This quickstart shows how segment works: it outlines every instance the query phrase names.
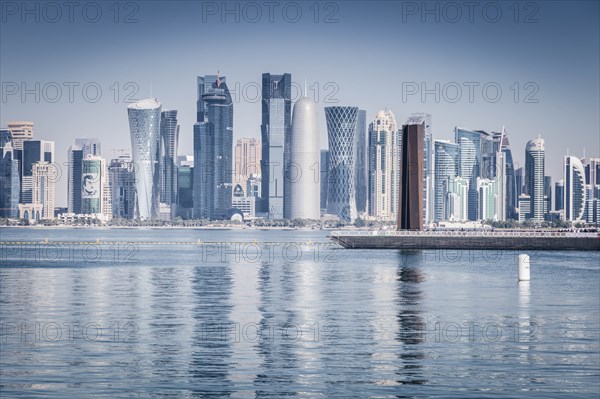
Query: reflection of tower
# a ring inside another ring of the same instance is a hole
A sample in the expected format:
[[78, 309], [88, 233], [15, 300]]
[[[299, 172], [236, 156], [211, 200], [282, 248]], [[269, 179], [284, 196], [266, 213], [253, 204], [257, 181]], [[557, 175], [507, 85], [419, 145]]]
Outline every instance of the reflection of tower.
[[399, 255], [403, 258], [397, 274], [398, 288], [398, 312], [397, 316], [398, 332], [396, 339], [402, 346], [399, 356], [403, 365], [398, 372], [399, 384], [423, 384], [427, 382], [424, 378], [422, 370], [422, 360], [426, 357], [419, 345], [425, 341], [423, 333], [426, 328], [421, 312], [423, 297], [420, 285], [425, 279], [420, 268], [420, 264], [422, 255], [420, 251], [404, 251]]
[[327, 213], [335, 215], [345, 221], [351, 222], [357, 217], [355, 183], [356, 142], [355, 137], [358, 112], [358, 108], [349, 106], [325, 107], [328, 134], [329, 148], [329, 178], [327, 204]]
[[210, 266], [205, 264], [200, 267], [195, 267], [192, 279], [192, 289], [193, 303], [197, 305], [192, 311], [192, 316], [195, 322], [192, 338], [192, 351], [190, 369], [192, 385], [202, 387], [208, 390], [216, 397], [227, 397], [232, 393], [228, 388], [232, 385], [229, 375], [232, 366], [231, 361], [232, 353], [231, 342], [236, 339], [235, 322], [230, 319], [231, 308], [230, 301], [233, 282], [231, 275], [231, 265], [227, 264], [216, 266]]

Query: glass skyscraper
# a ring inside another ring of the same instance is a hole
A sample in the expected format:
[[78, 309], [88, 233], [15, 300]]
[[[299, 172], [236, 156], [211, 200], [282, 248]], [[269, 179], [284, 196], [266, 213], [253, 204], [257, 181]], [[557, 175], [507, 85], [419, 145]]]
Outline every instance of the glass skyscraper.
[[412, 113], [407, 123], [423, 121], [424, 123], [424, 146], [423, 165], [424, 169], [423, 200], [423, 223], [426, 225], [434, 219], [434, 208], [435, 204], [434, 183], [435, 170], [434, 165], [434, 147], [432, 129], [432, 114], [424, 113]]
[[218, 75], [208, 75], [198, 78], [197, 122], [194, 126], [194, 180], [193, 184], [194, 196], [194, 218], [215, 219], [222, 219], [226, 217], [232, 203], [232, 181], [233, 133], [233, 103], [225, 78]]
[[68, 178], [67, 182], [68, 186], [68, 210], [70, 213], [81, 214], [82, 213], [82, 166], [83, 161], [88, 155], [97, 156], [101, 156], [101, 146], [100, 141], [96, 138], [77, 138], [75, 144], [68, 149]]
[[260, 210], [267, 214], [270, 219], [279, 219], [289, 216], [289, 210], [284, 197], [289, 184], [285, 176], [286, 170], [286, 163], [289, 159], [289, 146], [291, 123], [291, 74], [274, 75], [266, 72], [262, 76], [262, 120], [261, 127], [262, 149], [261, 174], [262, 178]]
[[113, 218], [134, 219], [134, 210], [136, 183], [135, 166], [128, 155], [123, 155], [118, 158], [111, 160], [109, 167], [110, 192], [112, 211]]
[[328, 172], [329, 176], [327, 204], [327, 213], [337, 215], [339, 219], [349, 222], [357, 218], [355, 185], [356, 161], [356, 127], [358, 116], [358, 107], [346, 106], [333, 106], [325, 108], [325, 113], [328, 133], [329, 153], [329, 163]]
[[489, 134], [483, 131], [473, 131], [455, 127], [455, 142], [459, 145], [460, 151], [459, 150], [458, 175], [468, 180], [469, 182], [468, 207], [468, 220], [477, 220], [478, 216], [478, 201], [477, 178], [482, 176], [483, 149], [488, 147], [486, 141], [490, 139]]
[[18, 218], [18, 207], [20, 191], [19, 168], [19, 163], [15, 156], [15, 151], [11, 131], [7, 129], [0, 129], [0, 217], [5, 218]]
[[527, 188], [527, 193], [530, 197], [530, 208], [529, 215], [525, 219], [531, 219], [538, 223], [544, 221], [544, 187], [545, 165], [545, 157], [544, 140], [539, 137], [529, 141], [526, 146], [525, 157], [525, 185]]
[[[177, 120], [177, 110], [166, 110], [161, 112], [160, 133], [160, 156], [159, 160], [160, 182], [160, 202], [168, 205], [172, 208], [176, 206], [177, 190], [177, 171], [175, 162], [177, 158], [177, 151], [179, 139], [179, 126]], [[172, 215], [176, 212], [172, 209]]]
[[435, 158], [435, 178], [434, 201], [434, 221], [445, 220], [448, 216], [448, 195], [450, 191], [450, 184], [457, 175], [459, 154], [460, 149], [458, 144], [443, 140], [435, 140], [434, 144]]
[[158, 217], [159, 201], [159, 175], [158, 165], [161, 105], [156, 98], [152, 98], [133, 103], [128, 106], [128, 113], [132, 147], [132, 160], [135, 166], [136, 174], [136, 197], [135, 202], [136, 216], [143, 220], [154, 219]]
[[369, 142], [367, 134], [366, 117], [366, 110], [359, 110], [357, 118], [356, 146], [357, 150], [355, 181], [356, 191], [356, 201], [357, 213], [359, 215], [367, 211], [367, 207], [369, 192], [368, 184], [369, 174], [369, 165], [368, 156]]
[[564, 210], [565, 220], [570, 221], [581, 221], [584, 216], [586, 197], [585, 172], [583, 164], [580, 159], [574, 156], [565, 156], [564, 161]]

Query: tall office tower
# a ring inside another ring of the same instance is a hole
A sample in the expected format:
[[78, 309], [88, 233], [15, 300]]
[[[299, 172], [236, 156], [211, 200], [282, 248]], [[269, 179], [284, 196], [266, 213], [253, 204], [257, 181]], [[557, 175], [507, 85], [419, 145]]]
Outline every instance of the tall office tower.
[[520, 194], [520, 191], [517, 187], [517, 182], [513, 159], [508, 138], [505, 133], [502, 139], [501, 146], [501, 150], [504, 155], [506, 172], [505, 175], [506, 197], [506, 206], [505, 213], [506, 219], [517, 219], [519, 215], [516, 215], [517, 199]]
[[583, 220], [586, 201], [586, 195], [585, 172], [584, 167], [580, 159], [574, 156], [565, 156], [564, 161], [564, 217], [565, 220], [574, 222]]
[[177, 120], [177, 110], [165, 110], [161, 112], [160, 131], [160, 143], [159, 168], [160, 202], [170, 207], [172, 216], [176, 213], [175, 210], [177, 198], [177, 168], [176, 164], [180, 127]]
[[291, 134], [289, 142], [290, 146], [288, 170], [289, 191], [286, 195], [289, 200], [289, 219], [311, 219], [320, 220], [320, 185], [319, 178], [320, 170], [319, 166], [320, 158], [320, 138], [318, 126], [318, 117], [316, 105], [306, 96], [298, 100], [295, 104], [293, 110]]
[[[38, 139], [31, 139], [23, 142], [22, 161], [21, 171], [22, 169], [21, 188], [20, 203], [29, 204], [33, 203], [33, 164], [40, 162], [54, 163], [54, 149], [55, 145], [53, 141], [49, 141]], [[56, 173], [56, 168], [49, 171]], [[56, 176], [52, 176], [52, 179], [56, 179]]]
[[23, 150], [23, 141], [33, 139], [34, 135], [34, 126], [33, 122], [19, 121], [8, 122], [8, 129], [11, 131], [13, 139], [13, 148], [16, 150]]
[[518, 221], [521, 223], [530, 218], [531, 209], [532, 201], [531, 203], [531, 198], [529, 195], [525, 194], [521, 194], [518, 199]]
[[487, 148], [489, 139], [489, 134], [483, 131], [473, 131], [455, 127], [455, 142], [460, 146], [459, 159], [459, 169], [458, 174], [463, 177], [469, 180], [469, 201], [468, 210], [469, 220], [476, 220], [478, 215], [478, 194], [476, 181], [477, 177], [482, 177], [481, 171], [482, 169], [483, 147]]
[[261, 187], [261, 203], [260, 208], [262, 212], [267, 213], [270, 219], [280, 219], [286, 217], [284, 209], [285, 203], [284, 198], [286, 187], [289, 183], [285, 177], [285, 168], [290, 149], [285, 147], [289, 139], [291, 120], [291, 74], [273, 75], [269, 73], [262, 73], [262, 112], [261, 135], [262, 140]]
[[193, 166], [179, 166], [177, 170], [178, 175], [177, 214], [180, 217], [184, 219], [191, 219], [193, 216]]
[[251, 175], [260, 176], [261, 174], [261, 162], [262, 156], [260, 139], [254, 138], [241, 138], [236, 141], [234, 159], [234, 184], [241, 184], [242, 188], [246, 186], [247, 182]]
[[600, 198], [600, 158], [589, 158], [587, 162], [584, 166], [586, 174], [586, 185], [588, 185], [590, 189], [592, 194], [591, 198]]
[[457, 176], [452, 179], [450, 179], [447, 200], [447, 206], [446, 204], [444, 219], [451, 221], [462, 222], [468, 220], [468, 202], [469, 182], [467, 179]]
[[369, 214], [381, 220], [395, 220], [397, 216], [397, 209], [393, 205], [397, 205], [398, 185], [399, 151], [398, 128], [395, 116], [391, 111], [383, 110], [378, 112], [373, 122], [369, 124], [369, 145], [368, 149], [369, 179], [369, 198], [368, 202]]
[[233, 102], [224, 77], [207, 75], [203, 78], [198, 76], [198, 91], [200, 96], [198, 102], [198, 120], [194, 127], [194, 218], [215, 219], [222, 219], [226, 217], [232, 203], [232, 186], [233, 128]]
[[325, 111], [328, 134], [329, 152], [327, 210], [328, 214], [336, 215], [340, 220], [351, 222], [357, 218], [355, 185], [356, 159], [356, 127], [358, 116], [358, 107], [346, 106], [325, 107]]
[[161, 104], [156, 98], [149, 98], [128, 105], [128, 114], [132, 147], [132, 161], [135, 165], [136, 178], [135, 217], [143, 220], [149, 220], [158, 218], [159, 200], [159, 175], [158, 164], [160, 129]]
[[527, 188], [527, 193], [530, 197], [531, 204], [530, 207], [530, 216], [527, 218], [537, 222], [542, 222], [544, 219], [544, 187], [545, 165], [545, 156], [544, 141], [539, 135], [538, 138], [529, 141], [526, 146], [525, 157], [525, 184]]
[[401, 154], [401, 162], [399, 174], [398, 217], [398, 230], [423, 230], [423, 225], [424, 167], [424, 156], [425, 128], [426, 122], [425, 118], [417, 118], [411, 117], [403, 127], [402, 135]]
[[97, 215], [105, 220], [110, 219], [112, 215], [112, 210], [110, 204], [110, 195], [106, 195], [107, 190], [110, 194], [109, 178], [106, 160], [99, 156], [88, 155], [82, 160], [81, 177], [81, 214]]
[[19, 162], [15, 157], [11, 131], [8, 129], [0, 129], [0, 218], [18, 218], [18, 207], [20, 191], [19, 168]]
[[434, 144], [435, 158], [435, 169], [434, 210], [434, 221], [440, 221], [446, 219], [448, 214], [447, 206], [448, 202], [447, 199], [450, 192], [450, 187], [451, 183], [457, 175], [459, 153], [460, 149], [458, 144], [452, 143], [446, 140], [435, 140]]
[[42, 206], [41, 217], [43, 219], [54, 219], [54, 213], [55, 192], [56, 168], [56, 164], [44, 161], [34, 162], [31, 166], [32, 180], [32, 204], [37, 204]]
[[322, 149], [320, 153], [320, 209], [326, 214], [329, 177], [328, 171], [329, 163], [329, 150]]
[[501, 220], [498, 214], [501, 210], [498, 199], [500, 188], [500, 180], [495, 178], [491, 180], [489, 179], [477, 178], [479, 206], [478, 207], [478, 219], [483, 220]]
[[505, 131], [503, 126], [502, 131], [499, 135], [495, 135], [494, 145], [492, 149], [495, 151], [494, 162], [494, 172], [495, 176], [493, 180], [496, 185], [496, 191], [494, 200], [495, 210], [495, 218], [499, 221], [503, 221], [507, 219], [506, 205], [507, 201], [507, 172], [508, 164], [506, 160], [506, 153], [502, 147], [505, 136]]
[[544, 176], [544, 214], [550, 213], [552, 210], [552, 180], [551, 176]]
[[418, 120], [424, 120], [425, 124], [424, 153], [424, 183], [423, 187], [424, 191], [423, 196], [423, 223], [426, 225], [434, 220], [434, 211], [435, 201], [434, 186], [435, 182], [434, 145], [432, 131], [432, 118], [431, 114], [425, 113], [412, 113], [408, 120], [420, 121]]
[[356, 147], [357, 158], [356, 161], [355, 184], [356, 200], [357, 214], [360, 215], [367, 211], [367, 206], [369, 194], [368, 184], [369, 174], [369, 152], [369, 145], [367, 133], [366, 118], [366, 110], [359, 110], [357, 118]]
[[555, 203], [554, 208], [555, 211], [559, 211], [564, 210], [564, 181], [565, 180], [561, 179], [555, 183], [555, 195], [554, 199]]
[[525, 169], [524, 167], [520, 167], [515, 170], [515, 184], [516, 188], [517, 208], [518, 206], [518, 200], [521, 195], [522, 194], [526, 193], [526, 190], [524, 186], [524, 181]]
[[78, 214], [83, 213], [81, 207], [82, 201], [82, 167], [83, 161], [88, 155], [97, 156], [101, 156], [101, 146], [100, 141], [96, 138], [77, 138], [74, 145], [70, 146], [67, 154], [68, 164], [67, 184], [68, 212]]
[[109, 174], [111, 205], [113, 218], [134, 219], [134, 210], [136, 187], [136, 171], [135, 166], [129, 155], [123, 155], [115, 159], [112, 159], [108, 168]]

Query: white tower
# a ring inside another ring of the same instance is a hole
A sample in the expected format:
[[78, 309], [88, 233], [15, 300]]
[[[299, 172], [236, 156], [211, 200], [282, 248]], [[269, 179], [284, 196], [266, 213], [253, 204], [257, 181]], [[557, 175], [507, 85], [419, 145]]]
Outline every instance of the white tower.
[[307, 97], [303, 97], [295, 103], [293, 110], [290, 143], [290, 158], [286, 178], [289, 182], [290, 196], [290, 219], [313, 219], [318, 220], [320, 216], [320, 150], [318, 122], [316, 105]]

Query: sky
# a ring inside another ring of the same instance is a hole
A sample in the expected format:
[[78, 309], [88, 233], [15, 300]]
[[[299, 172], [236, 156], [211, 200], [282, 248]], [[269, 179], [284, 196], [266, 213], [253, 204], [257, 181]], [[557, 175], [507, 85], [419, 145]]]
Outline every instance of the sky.
[[[366, 110], [369, 122], [381, 108], [393, 111], [400, 125], [413, 112], [432, 113], [434, 139], [454, 139], [454, 126], [497, 132], [505, 125], [517, 166], [523, 165], [526, 142], [540, 135], [546, 142], [546, 174], [556, 180], [562, 177], [562, 158], [565, 154], [600, 157], [600, 1], [479, 1], [475, 2], [367, 1], [286, 1], [260, 2], [180, 1], [95, 1], [55, 2], [2, 0], [0, 32], [0, 79], [2, 83], [0, 126], [5, 127], [10, 120], [34, 121], [36, 138], [56, 141], [56, 163], [65, 164], [68, 147], [79, 137], [98, 137], [102, 143], [102, 156], [111, 159], [118, 149], [131, 149], [126, 106], [133, 100], [156, 96], [165, 109], [177, 109], [181, 128], [178, 154], [192, 154], [196, 99], [196, 76], [218, 73], [225, 77], [234, 99], [234, 137], [260, 137], [260, 86], [262, 73], [292, 73], [294, 99], [299, 98], [306, 78], [309, 95], [319, 106], [321, 148], [327, 148], [327, 136], [323, 106], [352, 105]], [[66, 206], [66, 167], [57, 187], [56, 206]]]

